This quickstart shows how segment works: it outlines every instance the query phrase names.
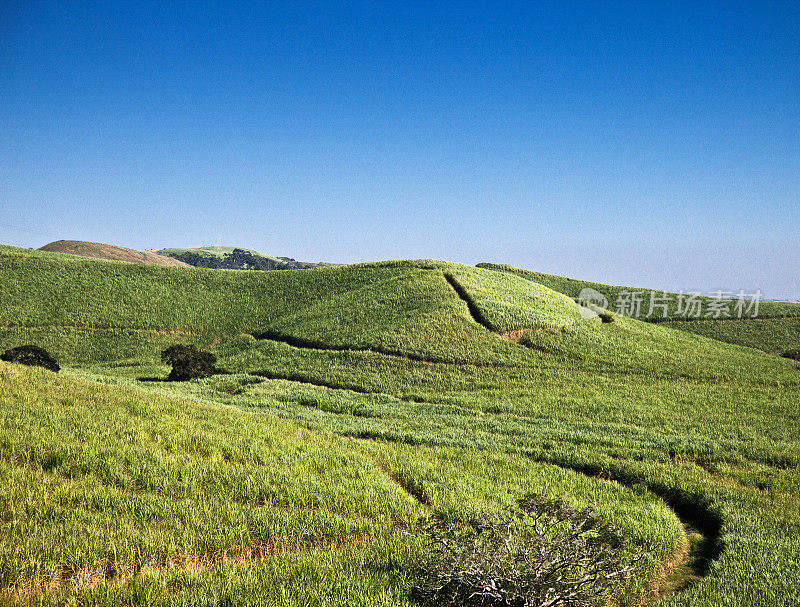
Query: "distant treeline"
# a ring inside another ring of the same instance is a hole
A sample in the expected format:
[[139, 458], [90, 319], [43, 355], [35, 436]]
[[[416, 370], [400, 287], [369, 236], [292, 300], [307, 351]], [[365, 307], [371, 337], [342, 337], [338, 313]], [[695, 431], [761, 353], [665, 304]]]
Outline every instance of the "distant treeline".
[[166, 253], [166, 255], [196, 267], [219, 269], [250, 270], [280, 270], [299, 269], [332, 265], [323, 263], [299, 262], [289, 257], [281, 257], [276, 260], [261, 256], [242, 249], [235, 248], [231, 253], [225, 253], [220, 256], [216, 255], [206, 255], [190, 251], [178, 254], [174, 253]]

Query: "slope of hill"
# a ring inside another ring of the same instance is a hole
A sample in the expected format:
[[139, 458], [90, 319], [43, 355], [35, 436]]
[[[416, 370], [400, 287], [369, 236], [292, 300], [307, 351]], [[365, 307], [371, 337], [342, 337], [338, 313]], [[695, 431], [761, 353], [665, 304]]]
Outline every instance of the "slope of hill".
[[[687, 294], [666, 293], [662, 291], [603, 284], [521, 269], [506, 265], [481, 263], [479, 267], [515, 275], [548, 287], [572, 298], [578, 298], [583, 289], [589, 289], [605, 295], [612, 311], [622, 302], [627, 314], [649, 323], [662, 323], [673, 328], [702, 335], [726, 342], [754, 348], [774, 354], [780, 354], [800, 347], [800, 303], [760, 301], [755, 319], [750, 317], [756, 310], [747, 303], [743, 303], [740, 316], [735, 299], [721, 299], [724, 308], [718, 317], [714, 317], [716, 303], [711, 297], [695, 297], [695, 305], [687, 304]], [[637, 294], [639, 305], [633, 310], [631, 296]], [[655, 303], [652, 313], [650, 307], [651, 301]]]
[[663, 325], [680, 330], [702, 335], [730, 343], [756, 348], [772, 354], [782, 355], [786, 353], [800, 348], [800, 317], [788, 317], [784, 318], [767, 318], [678, 321], [667, 322]]
[[[65, 368], [59, 375], [0, 362], [0, 526], [0, 593], [11, 600], [52, 603], [150, 604], [413, 605], [408, 593], [421, 543], [405, 534], [421, 516], [465, 521], [483, 510], [499, 508], [529, 492], [545, 493], [581, 506], [593, 500], [635, 545], [654, 544], [653, 556], [617, 599], [627, 605], [678, 587], [662, 604], [696, 606], [788, 604], [800, 597], [800, 450], [796, 401], [800, 376], [793, 362], [667, 327], [618, 316], [611, 324], [584, 318], [570, 297], [516, 274], [429, 260], [377, 263], [294, 272], [242, 272], [127, 265], [0, 247], [0, 350], [30, 340], [55, 350]], [[188, 382], [168, 382], [158, 351], [174, 341], [195, 343], [214, 352], [225, 374]]]
[[170, 248], [153, 251], [161, 255], [180, 260], [195, 267], [202, 267], [216, 269], [269, 270], [306, 269], [306, 268], [331, 266], [335, 264], [304, 262], [299, 262], [289, 257], [276, 257], [248, 249], [222, 246], [208, 246], [204, 247], [184, 248]]
[[123, 261], [140, 264], [146, 264], [180, 266], [189, 266], [179, 260], [155, 254], [150, 251], [141, 251], [113, 245], [81, 241], [67, 240], [59, 240], [43, 246], [38, 250], [49, 252], [111, 260]]

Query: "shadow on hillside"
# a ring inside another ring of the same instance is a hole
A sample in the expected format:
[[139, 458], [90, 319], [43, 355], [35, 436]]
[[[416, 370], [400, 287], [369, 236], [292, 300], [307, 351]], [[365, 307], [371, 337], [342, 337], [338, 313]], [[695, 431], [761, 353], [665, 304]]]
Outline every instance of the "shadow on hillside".
[[166, 378], [160, 377], [141, 377], [136, 379], [136, 381], [141, 382], [166, 382], [171, 381]]

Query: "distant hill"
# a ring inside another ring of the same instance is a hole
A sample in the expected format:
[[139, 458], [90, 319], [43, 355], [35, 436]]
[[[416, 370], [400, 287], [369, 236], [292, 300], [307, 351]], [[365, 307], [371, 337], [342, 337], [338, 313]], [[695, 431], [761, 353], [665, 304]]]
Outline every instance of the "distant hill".
[[254, 250], [241, 247], [221, 246], [205, 246], [201, 247], [183, 247], [167, 248], [151, 251], [161, 255], [173, 257], [177, 255], [181, 255], [188, 252], [197, 254], [208, 257], [214, 257], [223, 258], [225, 254], [230, 254], [237, 250], [243, 251], [269, 259], [277, 262], [280, 258]]
[[186, 266], [191, 265], [174, 258], [162, 256], [150, 251], [141, 251], [113, 245], [83, 241], [67, 240], [59, 240], [43, 246], [40, 250], [49, 252], [62, 253], [86, 257], [123, 261], [140, 264], [149, 264], [171, 266]]
[[221, 246], [207, 246], [203, 247], [181, 248], [167, 248], [151, 252], [181, 261], [192, 266], [219, 269], [254, 270], [281, 270], [331, 266], [336, 264], [308, 262], [300, 262], [288, 257], [276, 257], [253, 250], [235, 247]]

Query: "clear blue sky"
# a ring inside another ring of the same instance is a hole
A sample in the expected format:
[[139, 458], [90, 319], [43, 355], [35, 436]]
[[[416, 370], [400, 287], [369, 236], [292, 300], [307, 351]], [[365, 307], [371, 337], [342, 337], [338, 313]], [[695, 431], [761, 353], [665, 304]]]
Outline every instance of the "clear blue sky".
[[491, 261], [606, 282], [678, 289], [761, 289], [768, 296], [800, 298], [800, 2], [681, 2], [427, 3], [47, 2], [6, 0], [0, 3], [0, 242], [37, 247], [56, 239], [83, 239], [140, 248], [226, 243], [311, 261], [349, 261], [428, 257], [473, 263]]

